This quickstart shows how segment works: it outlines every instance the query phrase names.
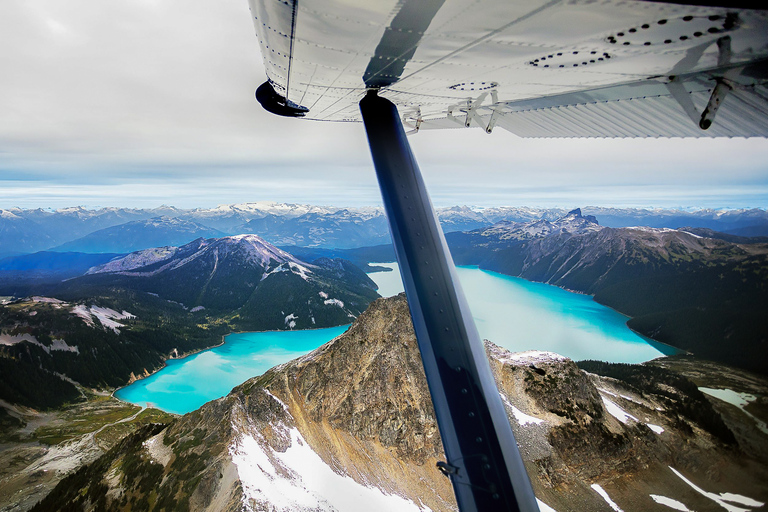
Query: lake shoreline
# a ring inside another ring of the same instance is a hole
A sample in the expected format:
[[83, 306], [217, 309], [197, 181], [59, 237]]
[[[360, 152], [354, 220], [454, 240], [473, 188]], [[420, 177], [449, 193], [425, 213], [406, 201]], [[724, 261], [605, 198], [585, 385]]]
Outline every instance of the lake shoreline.
[[[226, 338], [231, 335], [255, 333], [292, 332], [317, 330], [347, 326], [352, 324], [343, 324], [338, 326], [324, 327], [318, 327], [306, 329], [273, 330], [253, 331], [235, 331], [222, 335], [220, 343], [204, 348], [196, 349], [186, 353], [178, 357], [169, 356], [164, 359], [162, 366], [139, 376], [134, 375], [135, 380], [129, 382], [124, 385], [114, 389], [110, 394], [111, 397], [124, 403], [135, 405], [133, 402], [128, 401], [116, 396], [117, 392], [142, 380], [149, 378], [168, 367], [167, 361], [172, 360], [177, 360], [181, 361], [195, 355], [224, 346], [226, 343]], [[160, 409], [167, 413], [169, 412], [162, 409]]]
[[[594, 300], [594, 295], [588, 293], [541, 281], [530, 280], [523, 277], [507, 274], [493, 270], [484, 268], [478, 264], [472, 264], [470, 265], [456, 265], [456, 268], [476, 269], [501, 276], [518, 279], [530, 283], [541, 284], [551, 286], [575, 294], [590, 297]], [[639, 337], [645, 340], [650, 340], [654, 344], [661, 345], [677, 351], [673, 354], [667, 354], [663, 353], [655, 359], [672, 355], [692, 355], [694, 354], [676, 346], [655, 339], [634, 329], [627, 325], [627, 328]], [[594, 301], [597, 303], [621, 315], [629, 320], [633, 317], [609, 305]], [[388, 262], [375, 262], [375, 264], [397, 264], [397, 260]], [[395, 270], [394, 268], [384, 267], [388, 270], [377, 271], [380, 272], [391, 272]]]
[[[171, 414], [182, 415], [196, 409], [203, 403], [225, 396], [235, 387], [252, 378], [257, 377], [272, 368], [301, 356], [333, 340], [348, 330], [351, 324], [327, 327], [316, 327], [309, 329], [279, 329], [255, 331], [237, 331], [224, 334], [216, 345], [192, 351], [180, 357], [167, 357], [157, 369], [111, 391], [110, 396], [121, 402], [135, 405], [153, 407]], [[249, 357], [258, 351], [262, 351], [262, 359]], [[276, 339], [289, 341], [287, 345], [274, 341]], [[190, 357], [204, 355], [202, 361]], [[231, 346], [222, 352], [217, 350], [224, 346]], [[166, 377], [157, 377], [165, 369]], [[199, 397], [205, 398], [204, 402], [196, 403]], [[146, 382], [151, 376], [160, 379]], [[212, 367], [207, 361], [218, 361]], [[170, 360], [178, 360], [178, 363], [169, 364]], [[234, 334], [237, 338], [227, 339]], [[284, 356], [285, 362], [278, 359]], [[254, 352], [252, 347], [258, 347]]]

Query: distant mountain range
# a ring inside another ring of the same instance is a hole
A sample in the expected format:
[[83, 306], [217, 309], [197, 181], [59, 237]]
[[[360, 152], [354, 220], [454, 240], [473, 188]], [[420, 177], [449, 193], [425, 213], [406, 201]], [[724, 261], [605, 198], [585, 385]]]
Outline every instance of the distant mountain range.
[[53, 248], [52, 251], [92, 253], [124, 253], [167, 245], [183, 245], [197, 238], [211, 238], [225, 236], [225, 233], [189, 220], [164, 216], [159, 216], [151, 219], [132, 221], [122, 224], [98, 230], [85, 236]]
[[[0, 210], [0, 257], [49, 250], [92, 252], [127, 252], [155, 246], [184, 244], [200, 236], [206, 237], [254, 233], [273, 244], [308, 247], [348, 249], [389, 243], [388, 229], [383, 209], [378, 207], [346, 208], [262, 202], [220, 206], [212, 209], [180, 209], [168, 206], [150, 209], [105, 208], [99, 209], [69, 208], [54, 210], [12, 208]], [[658, 209], [628, 209], [588, 207], [583, 209], [584, 215], [594, 215], [602, 225], [612, 227], [639, 226], [677, 228], [688, 226], [744, 236], [768, 236], [768, 211], [760, 209], [687, 211]], [[464, 231], [490, 226], [500, 221], [525, 222], [540, 220], [554, 221], [566, 214], [568, 210], [518, 207], [476, 208], [456, 206], [436, 209], [445, 232]]]
[[[231, 393], [167, 424], [147, 426], [128, 437], [95, 462], [68, 476], [32, 511], [38, 512], [77, 509], [143, 509], [149, 503], [161, 510], [314, 510], [438, 511], [457, 510], [450, 482], [435, 466], [445, 458], [406, 302], [403, 296], [376, 300], [346, 333], [305, 356], [279, 366], [234, 388]], [[692, 381], [660, 364], [632, 365], [589, 365], [587, 374], [561, 355], [538, 352], [510, 353], [488, 342], [485, 349], [541, 511], [571, 512], [660, 510], [659, 502], [675, 504], [675, 510], [714, 510], [726, 500], [738, 503], [744, 512], [760, 507], [766, 499], [765, 438], [745, 414], [728, 417], [728, 424]], [[711, 370], [698, 366], [699, 379]], [[716, 371], [707, 378], [721, 377]]]
[[768, 243], [753, 240], [737, 243], [725, 240], [735, 238], [705, 230], [657, 228], [612, 228], [600, 226], [593, 216], [584, 216], [578, 209], [555, 221], [536, 221], [524, 223], [500, 222], [491, 227], [463, 233], [449, 233], [446, 238], [456, 263], [478, 265], [482, 268], [595, 295], [595, 300], [633, 317], [628, 323], [630, 327], [655, 339], [708, 358], [768, 373], [768, 361], [763, 357], [768, 349], [768, 263]]

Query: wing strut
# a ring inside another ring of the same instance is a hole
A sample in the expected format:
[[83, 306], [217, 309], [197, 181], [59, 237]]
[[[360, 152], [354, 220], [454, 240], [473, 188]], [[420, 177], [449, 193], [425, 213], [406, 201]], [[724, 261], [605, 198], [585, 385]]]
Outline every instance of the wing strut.
[[360, 103], [360, 107], [406, 292], [447, 461], [438, 465], [439, 469], [449, 476], [461, 511], [508, 511], [539, 512], [537, 504], [484, 350], [456, 275], [455, 268], [416, 162], [407, 140], [395, 105], [370, 90]]

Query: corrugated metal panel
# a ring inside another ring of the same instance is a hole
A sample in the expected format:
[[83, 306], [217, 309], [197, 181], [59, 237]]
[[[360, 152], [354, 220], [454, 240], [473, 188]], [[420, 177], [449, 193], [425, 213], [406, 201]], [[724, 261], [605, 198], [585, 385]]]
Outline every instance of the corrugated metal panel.
[[[521, 137], [740, 137], [768, 137], [768, 90], [764, 86], [747, 89], [735, 89], [726, 96], [709, 130], [700, 130], [671, 95], [633, 98], [629, 99], [556, 106], [515, 111], [502, 114], [497, 125]], [[706, 105], [709, 99], [709, 90], [690, 93], [695, 105]]]

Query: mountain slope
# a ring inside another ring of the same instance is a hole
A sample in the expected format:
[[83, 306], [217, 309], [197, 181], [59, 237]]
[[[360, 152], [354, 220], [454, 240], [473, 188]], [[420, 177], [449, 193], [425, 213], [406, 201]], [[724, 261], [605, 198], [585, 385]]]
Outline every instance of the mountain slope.
[[208, 238], [223, 236], [222, 232], [194, 222], [165, 216], [161, 216], [146, 220], [139, 220], [113, 226], [93, 232], [81, 238], [68, 242], [53, 249], [54, 251], [67, 252], [115, 253], [125, 253], [155, 247], [169, 245], [183, 245], [199, 237]]
[[[456, 510], [451, 488], [434, 464], [444, 458], [404, 296], [375, 301], [345, 334], [305, 356], [275, 368], [235, 388], [228, 396], [211, 402], [167, 428], [158, 427], [131, 438], [92, 465], [65, 479], [35, 510], [59, 510], [75, 503], [84, 510], [122, 506], [133, 509], [248, 510], [361, 510], [423, 510]], [[646, 382], [643, 388], [580, 371], [571, 361], [555, 354], [533, 352], [514, 354], [488, 343], [487, 352], [537, 496], [557, 512], [611, 510], [593, 485], [600, 485], [625, 512], [646, 511], [656, 507], [652, 494], [685, 503], [691, 510], [711, 510], [712, 501], [693, 490], [678, 474], [706, 489], [742, 494], [753, 500], [768, 500], [765, 464], [736, 448], [732, 437], [725, 442], [707, 432], [683, 407], [691, 401], [707, 416], [719, 415], [687, 379], [662, 368], [635, 367]], [[765, 438], [753, 438], [763, 447]], [[708, 470], [717, 466], [716, 478]]]
[[735, 244], [718, 238], [710, 238], [682, 230], [643, 228], [601, 228], [592, 218], [581, 216], [581, 211], [575, 210], [557, 222], [499, 223], [492, 227], [467, 233], [453, 233], [446, 236], [456, 264], [475, 264], [487, 269], [594, 295], [596, 300], [633, 317], [629, 326], [653, 338], [705, 357], [734, 364], [757, 371], [768, 372], [768, 364], [762, 356], [768, 348], [768, 318], [763, 314], [768, 308], [768, 243]]
[[241, 329], [261, 330], [324, 327], [346, 324], [362, 312], [371, 300], [377, 297], [376, 286], [361, 270], [348, 262], [323, 258], [309, 264], [277, 248], [255, 235], [240, 235], [228, 237], [196, 240], [180, 247], [163, 247], [139, 251], [89, 270], [88, 275], [69, 281], [61, 286], [66, 293], [82, 293], [114, 287], [144, 292], [179, 303], [192, 310], [226, 317]]
[[108, 296], [91, 296], [83, 300], [66, 301], [50, 297], [33, 297], [0, 304], [0, 401], [42, 409], [58, 407], [81, 398], [78, 385], [93, 389], [115, 388], [126, 384], [137, 376], [146, 375], [162, 367], [167, 359], [195, 352], [218, 344], [228, 331], [228, 326], [211, 322], [206, 325], [205, 319], [183, 310], [180, 306], [152, 296], [138, 297], [133, 293], [111, 290]]

